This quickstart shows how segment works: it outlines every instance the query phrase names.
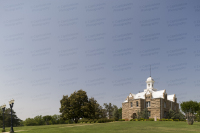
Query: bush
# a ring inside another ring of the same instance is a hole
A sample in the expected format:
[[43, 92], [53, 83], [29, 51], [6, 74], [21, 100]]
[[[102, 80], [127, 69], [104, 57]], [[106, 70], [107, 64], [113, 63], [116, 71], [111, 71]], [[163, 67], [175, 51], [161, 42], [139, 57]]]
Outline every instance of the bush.
[[175, 119], [172, 121], [179, 121], [179, 119]]
[[129, 119], [127, 118], [125, 118], [125, 121], [129, 121]]
[[94, 123], [98, 122], [97, 121], [97, 119], [94, 119]]
[[91, 119], [87, 122], [92, 123], [94, 121]]
[[87, 119], [85, 119], [84, 122], [86, 123], [90, 120]]
[[119, 119], [119, 121], [125, 121], [125, 119]]
[[150, 118], [149, 121], [154, 121], [154, 118]]
[[[111, 118], [110, 121], [111, 122], [115, 121], [115, 119], [113, 118]], [[118, 120], [117, 119], [117, 121], [118, 121]]]

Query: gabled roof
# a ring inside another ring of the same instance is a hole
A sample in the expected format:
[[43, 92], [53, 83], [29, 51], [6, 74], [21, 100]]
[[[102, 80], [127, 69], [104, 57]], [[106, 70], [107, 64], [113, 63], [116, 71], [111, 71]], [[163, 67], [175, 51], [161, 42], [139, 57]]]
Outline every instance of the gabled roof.
[[174, 101], [173, 98], [175, 97], [176, 98], [175, 94], [171, 94], [173, 95], [167, 95], [167, 99], [173, 102]]
[[[152, 91], [154, 90], [146, 90], [146, 91], [135, 94], [131, 93], [129, 95], [124, 102], [128, 102], [128, 97], [133, 97], [135, 99], [145, 99], [145, 94], [149, 94], [152, 93], [152, 97], [153, 99], [156, 98], [164, 98], [163, 95], [164, 92], [166, 95], [166, 90]], [[173, 98], [176, 97], [175, 94], [171, 94], [173, 95], [167, 95], [167, 100], [173, 101]]]

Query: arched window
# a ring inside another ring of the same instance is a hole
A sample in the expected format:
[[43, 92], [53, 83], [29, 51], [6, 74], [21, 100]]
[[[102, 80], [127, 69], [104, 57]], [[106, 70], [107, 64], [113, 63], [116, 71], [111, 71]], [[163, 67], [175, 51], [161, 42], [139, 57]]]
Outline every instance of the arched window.
[[138, 105], [138, 101], [136, 101], [136, 107], [140, 106]]

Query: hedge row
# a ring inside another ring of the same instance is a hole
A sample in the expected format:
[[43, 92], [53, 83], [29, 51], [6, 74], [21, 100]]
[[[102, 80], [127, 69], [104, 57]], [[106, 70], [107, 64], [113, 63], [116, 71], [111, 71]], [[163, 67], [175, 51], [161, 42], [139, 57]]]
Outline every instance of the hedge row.
[[[157, 121], [187, 121], [184, 119], [179, 119], [181, 120], [177, 119], [166, 119], [162, 118], [164, 119], [157, 119]], [[129, 121], [154, 121], [154, 118], [146, 119], [143, 118], [139, 119], [132, 119]], [[124, 119], [119, 119], [119, 121], [127, 121]]]
[[154, 121], [154, 118], [146, 119], [143, 118], [139, 119], [132, 119], [129, 121]]
[[187, 121], [184, 119], [157, 119], [157, 121]]
[[108, 119], [104, 118], [98, 119], [83, 119], [85, 118], [81, 119], [80, 118], [79, 123], [99, 123], [112, 122], [116, 120], [112, 119]]

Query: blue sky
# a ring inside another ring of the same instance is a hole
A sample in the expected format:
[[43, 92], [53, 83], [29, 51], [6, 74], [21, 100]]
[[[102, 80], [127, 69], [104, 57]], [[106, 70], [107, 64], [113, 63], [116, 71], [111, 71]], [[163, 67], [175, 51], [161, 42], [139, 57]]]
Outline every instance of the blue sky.
[[149, 70], [150, 64], [152, 69], [152, 76], [155, 81], [154, 87], [159, 90], [166, 89], [167, 94], [176, 94], [178, 102], [189, 100], [200, 100], [199, 90], [200, 84], [200, 2], [196, 0], [192, 1], [178, 0], [174, 1], [160, 0], [149, 1], [129, 0], [125, 1], [117, 0], [108, 0], [95, 1], [91, 0], [79, 1], [74, 0], [68, 1], [62, 0], [52, 1], [54, 0], [14, 1], [10, 1], [0, 0], [0, 75], [0, 98], [1, 104], [6, 103], [8, 108], [8, 101], [13, 98], [15, 99], [14, 109], [19, 117], [24, 120], [29, 117], [33, 117], [37, 115], [48, 115], [59, 114], [60, 102], [63, 95], [69, 95], [76, 90], [82, 89], [87, 92], [89, 97], [93, 97], [102, 105], [110, 102], [120, 107], [122, 103], [130, 93], [138, 93], [146, 88], [146, 80], [149, 76]]

